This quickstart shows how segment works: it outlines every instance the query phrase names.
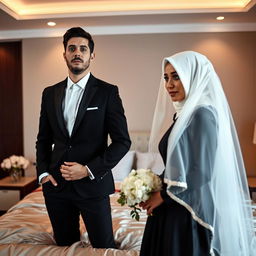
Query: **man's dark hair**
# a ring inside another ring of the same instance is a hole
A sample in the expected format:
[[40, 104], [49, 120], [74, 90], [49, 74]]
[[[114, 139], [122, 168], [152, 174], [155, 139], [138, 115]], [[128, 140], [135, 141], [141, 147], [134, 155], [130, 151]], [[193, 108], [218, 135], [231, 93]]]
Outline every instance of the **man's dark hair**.
[[84, 38], [88, 40], [89, 48], [90, 48], [90, 52], [93, 53], [94, 49], [94, 42], [91, 35], [80, 27], [73, 27], [66, 31], [66, 32], [63, 37], [63, 41], [64, 49], [66, 50], [68, 40], [74, 37], [80, 37]]

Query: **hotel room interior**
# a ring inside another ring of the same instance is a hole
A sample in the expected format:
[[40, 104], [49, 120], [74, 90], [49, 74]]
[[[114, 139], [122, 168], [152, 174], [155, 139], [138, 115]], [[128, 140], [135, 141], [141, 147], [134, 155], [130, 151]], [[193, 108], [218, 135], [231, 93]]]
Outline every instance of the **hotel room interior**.
[[[0, 256], [11, 255], [57, 255], [73, 255], [138, 256], [147, 213], [143, 211], [139, 222], [131, 219], [129, 207], [121, 207], [116, 201], [121, 180], [133, 169], [147, 168], [149, 156], [147, 152], [148, 142], [160, 80], [162, 58], [184, 50], [197, 51], [207, 56], [212, 62], [222, 82], [233, 115], [239, 138], [249, 184], [250, 194], [256, 205], [256, 0], [248, 0], [164, 0], [158, 1], [132, 0], [126, 1], [120, 0], [0, 0], [0, 161], [12, 155], [21, 155], [30, 160], [30, 165], [25, 171], [25, 177], [14, 183], [4, 170], [0, 171]], [[111, 195], [114, 235], [120, 249], [92, 249], [84, 226], [81, 220], [81, 241], [69, 247], [59, 247], [55, 245], [41, 189], [36, 179], [35, 163], [35, 144], [38, 128], [41, 94], [44, 88], [64, 79], [67, 75], [67, 69], [63, 57], [62, 36], [69, 27], [79, 26], [91, 33], [94, 39], [96, 57], [92, 64], [92, 72], [95, 76], [118, 86], [124, 107], [133, 146], [127, 154], [113, 170], [116, 183], [117, 194]], [[163, 164], [158, 154], [157, 160], [152, 168], [158, 175], [163, 169]], [[256, 209], [254, 226], [256, 232]]]

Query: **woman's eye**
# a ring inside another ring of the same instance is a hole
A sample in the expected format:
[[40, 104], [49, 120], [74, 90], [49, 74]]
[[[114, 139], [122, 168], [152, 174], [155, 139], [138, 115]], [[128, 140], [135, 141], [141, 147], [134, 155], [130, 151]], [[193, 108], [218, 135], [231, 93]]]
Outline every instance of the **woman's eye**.
[[173, 80], [177, 81], [178, 80], [180, 79], [178, 75], [173, 75]]
[[166, 76], [164, 76], [164, 79], [167, 83], [168, 81], [168, 77]]

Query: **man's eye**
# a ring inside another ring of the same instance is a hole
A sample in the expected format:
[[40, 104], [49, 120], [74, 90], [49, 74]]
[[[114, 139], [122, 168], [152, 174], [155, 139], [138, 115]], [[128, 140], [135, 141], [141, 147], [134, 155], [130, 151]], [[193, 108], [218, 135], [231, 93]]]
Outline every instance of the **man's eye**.
[[87, 50], [87, 48], [85, 47], [80, 47], [80, 51], [82, 52], [86, 52]]
[[75, 47], [74, 46], [70, 46], [69, 49], [70, 52], [74, 52], [75, 51]]

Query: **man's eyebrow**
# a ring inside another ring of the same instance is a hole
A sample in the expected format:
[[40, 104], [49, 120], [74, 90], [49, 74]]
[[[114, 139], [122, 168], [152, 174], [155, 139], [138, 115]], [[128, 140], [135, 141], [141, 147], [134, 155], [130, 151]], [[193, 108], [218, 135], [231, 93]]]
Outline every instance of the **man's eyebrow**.
[[70, 47], [84, 47], [88, 48], [88, 46], [86, 45], [77, 45], [71, 44], [67, 46]]

